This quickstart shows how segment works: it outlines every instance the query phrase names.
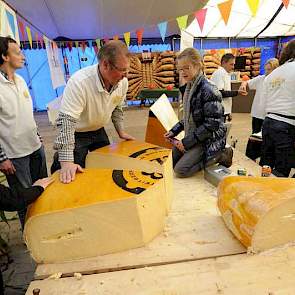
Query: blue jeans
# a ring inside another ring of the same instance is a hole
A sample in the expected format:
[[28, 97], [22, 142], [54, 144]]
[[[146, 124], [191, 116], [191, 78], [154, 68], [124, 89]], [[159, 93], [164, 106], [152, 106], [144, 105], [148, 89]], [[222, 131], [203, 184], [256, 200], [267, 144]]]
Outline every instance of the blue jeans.
[[[15, 174], [6, 176], [10, 188], [20, 188], [18, 187], [28, 188], [37, 180], [48, 176], [44, 148], [42, 145], [41, 148], [29, 155], [24, 157], [18, 158], [14, 158], [10, 159], [14, 166], [16, 170]], [[23, 229], [24, 226], [26, 211], [26, 209], [23, 209], [25, 210], [18, 211], [19, 218]]]
[[[88, 152], [105, 146], [110, 144], [109, 140], [104, 128], [101, 128], [95, 131], [81, 132], [75, 132], [75, 138], [74, 159], [74, 163], [79, 164], [83, 168], [85, 168], [85, 162]], [[58, 158], [58, 153], [55, 153], [53, 163], [51, 167], [51, 173], [53, 173], [61, 168]]]

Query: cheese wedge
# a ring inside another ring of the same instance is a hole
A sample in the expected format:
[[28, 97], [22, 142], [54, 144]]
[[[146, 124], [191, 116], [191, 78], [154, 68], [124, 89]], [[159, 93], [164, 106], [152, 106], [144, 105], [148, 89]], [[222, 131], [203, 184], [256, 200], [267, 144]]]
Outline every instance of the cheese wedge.
[[173, 179], [172, 156], [172, 151], [149, 143], [137, 141], [124, 141], [112, 144], [88, 153], [86, 160], [86, 168], [132, 169], [137, 170], [144, 171], [151, 174], [152, 178], [155, 172], [163, 174], [165, 185], [165, 193], [163, 196], [166, 202], [167, 214], [170, 210], [173, 197]]
[[295, 180], [290, 178], [256, 177], [229, 176], [222, 180], [218, 188], [218, 206], [226, 225], [232, 232], [250, 251], [257, 252], [263, 251], [284, 244], [295, 241]]
[[24, 233], [24, 238], [34, 260], [38, 263], [55, 263], [117, 252], [143, 246], [154, 238], [163, 230], [166, 213], [166, 206], [165, 201], [162, 197], [165, 193], [164, 180], [162, 174], [155, 173], [152, 177], [149, 173], [132, 170], [90, 169], [85, 169], [84, 173], [76, 174], [76, 180], [69, 184], [63, 184], [58, 181], [59, 173], [53, 175], [55, 180], [28, 210]]

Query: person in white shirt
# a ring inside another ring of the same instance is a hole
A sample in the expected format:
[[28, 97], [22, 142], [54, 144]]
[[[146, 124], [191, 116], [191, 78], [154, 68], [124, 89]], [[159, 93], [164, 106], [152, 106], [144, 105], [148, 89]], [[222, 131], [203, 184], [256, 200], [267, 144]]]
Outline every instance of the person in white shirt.
[[295, 38], [289, 42], [283, 51], [279, 60], [280, 66], [265, 78], [263, 86], [263, 92], [262, 96], [264, 108], [265, 119], [262, 128], [262, 137], [263, 141], [262, 146], [262, 153], [260, 165], [268, 165], [273, 168], [273, 174], [280, 177], [288, 177], [290, 172], [291, 168], [295, 167]]
[[277, 58], [272, 58], [268, 60], [267, 60], [264, 66], [265, 71], [265, 75], [260, 75], [250, 80], [242, 82], [240, 88], [242, 90], [247, 91], [247, 87], [251, 90], [256, 90], [252, 105], [251, 111], [252, 121], [252, 134], [254, 133], [258, 133], [261, 131], [262, 125], [264, 118], [264, 106], [261, 104], [263, 100], [261, 97], [262, 93], [264, 79], [268, 75], [275, 69], [279, 66], [279, 62]]
[[[25, 81], [22, 77], [14, 72], [23, 67], [25, 59], [16, 41], [9, 37], [0, 37], [0, 171], [5, 174], [10, 187], [14, 189], [22, 187], [27, 188], [39, 179], [47, 177], [47, 170], [44, 149], [37, 132], [37, 127], [33, 115], [33, 108], [32, 99]], [[24, 225], [26, 210], [20, 210], [18, 212], [22, 228]]]
[[60, 175], [61, 182], [65, 183], [69, 183], [75, 179], [76, 172], [82, 172], [85, 165], [85, 160], [88, 152], [104, 146], [110, 143], [107, 135], [104, 129], [105, 124], [111, 119], [119, 136], [121, 139], [130, 140], [134, 139], [131, 135], [127, 134], [124, 130], [122, 106], [126, 97], [128, 86], [127, 74], [129, 67], [129, 53], [126, 45], [120, 41], [111, 41], [102, 46], [98, 54], [99, 64], [84, 68], [75, 73], [69, 80], [63, 94], [59, 115], [56, 122], [59, 129], [58, 135], [55, 141], [54, 148], [59, 152], [55, 155], [51, 170], [52, 173], [61, 168]]
[[232, 120], [232, 115], [231, 117], [232, 109], [232, 98], [239, 94], [243, 95], [247, 95], [246, 91], [242, 89], [236, 90], [231, 90], [231, 73], [234, 69], [235, 61], [235, 57], [232, 53], [227, 53], [222, 56], [221, 61], [221, 66], [213, 73], [211, 77], [211, 81], [217, 86], [221, 93], [223, 98], [222, 103], [224, 107], [224, 119], [230, 121]]

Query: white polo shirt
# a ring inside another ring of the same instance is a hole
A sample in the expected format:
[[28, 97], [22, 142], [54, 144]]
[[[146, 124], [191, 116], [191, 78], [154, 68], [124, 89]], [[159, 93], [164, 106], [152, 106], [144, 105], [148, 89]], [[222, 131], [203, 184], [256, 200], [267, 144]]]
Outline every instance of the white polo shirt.
[[271, 118], [288, 123], [295, 126], [295, 120], [286, 118], [272, 114], [267, 113], [276, 113], [289, 116], [295, 116], [295, 60], [293, 61], [287, 62], [277, 68], [273, 71], [265, 78], [263, 86], [263, 96], [265, 100], [265, 113], [267, 117]]
[[[212, 75], [211, 77], [211, 81], [216, 85], [219, 90], [231, 91], [231, 76], [223, 67], [219, 67]], [[226, 98], [222, 98], [222, 103], [224, 107], [224, 113], [225, 115], [233, 113], [232, 112], [232, 97], [228, 97]]]
[[32, 99], [25, 81], [22, 77], [15, 73], [15, 82], [11, 82], [8, 80], [0, 73], [0, 142], [2, 149], [8, 158], [18, 158], [26, 156], [41, 148], [41, 143], [37, 133], [37, 127], [33, 115], [33, 108]]
[[264, 119], [264, 108], [265, 108], [263, 104], [264, 101], [262, 97], [263, 88], [263, 84], [265, 77], [265, 75], [260, 75], [252, 79], [247, 82], [248, 84], [249, 89], [254, 90], [256, 90], [252, 105], [251, 112], [251, 116], [256, 118], [263, 119]]
[[116, 107], [123, 104], [128, 90], [128, 82], [127, 78], [122, 79], [111, 93], [107, 92], [103, 87], [102, 83], [98, 75], [98, 64], [92, 66], [86, 67], [76, 72], [68, 81], [62, 97], [60, 112], [71, 116], [78, 120], [75, 130], [79, 132], [93, 131], [103, 127], [108, 123], [112, 115], [112, 113]]

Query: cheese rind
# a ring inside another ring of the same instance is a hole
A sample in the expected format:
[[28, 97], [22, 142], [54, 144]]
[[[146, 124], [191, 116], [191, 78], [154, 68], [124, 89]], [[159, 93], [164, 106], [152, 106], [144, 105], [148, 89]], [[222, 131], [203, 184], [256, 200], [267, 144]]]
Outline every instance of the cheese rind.
[[90, 257], [127, 250], [145, 245], [160, 233], [164, 227], [166, 211], [166, 205], [162, 196], [165, 192], [164, 179], [159, 175], [159, 179], [153, 179], [148, 175], [139, 171], [127, 170], [93, 169], [85, 169], [85, 173], [77, 174], [76, 180], [69, 184], [63, 184], [59, 182], [57, 173], [53, 175], [55, 181], [28, 210], [27, 219], [24, 231], [24, 238], [34, 260], [38, 263], [55, 263]]
[[218, 188], [218, 206], [226, 225], [241, 242], [253, 252], [258, 252], [291, 242], [295, 241], [295, 182], [293, 179], [283, 178], [248, 177], [233, 176], [228, 176], [220, 184]]

